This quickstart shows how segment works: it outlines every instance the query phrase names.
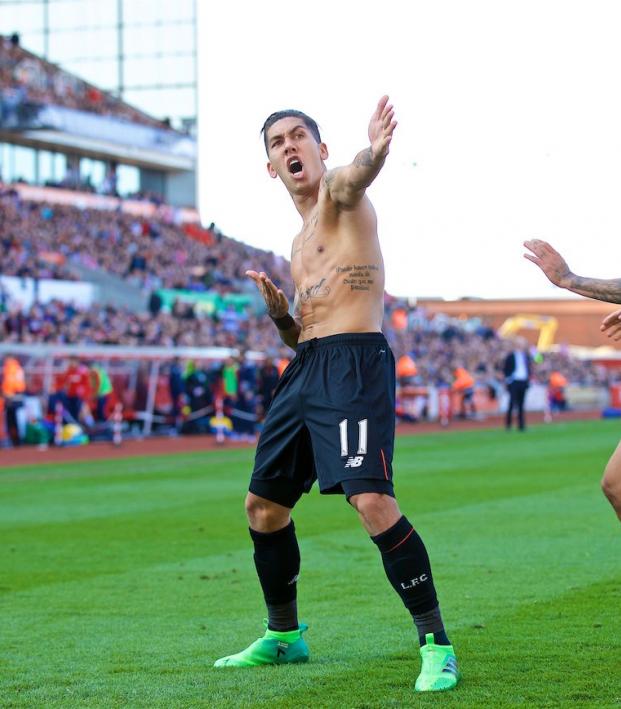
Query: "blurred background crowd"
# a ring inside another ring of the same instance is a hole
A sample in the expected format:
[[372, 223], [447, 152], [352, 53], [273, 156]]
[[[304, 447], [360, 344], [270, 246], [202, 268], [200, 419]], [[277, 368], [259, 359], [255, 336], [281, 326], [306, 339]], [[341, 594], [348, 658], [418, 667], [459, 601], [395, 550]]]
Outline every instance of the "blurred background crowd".
[[[61, 66], [64, 60], [77, 67], [75, 56], [52, 61], [47, 44], [40, 55], [24, 46], [20, 34], [0, 37], [0, 344], [2, 348], [0, 415], [0, 443], [47, 442], [58, 435], [58, 424], [77, 427], [80, 439], [108, 436], [114, 415], [139, 434], [211, 432], [249, 438], [255, 437], [281, 375], [294, 353], [284, 347], [246, 270], [264, 271], [294, 300], [288, 259], [227, 236], [214, 224], [201, 226], [196, 209], [196, 86], [162, 88], [157, 76], [146, 76], [133, 95], [139, 103], [149, 88], [153, 112], [126, 102], [118, 64], [108, 75], [106, 90]], [[524, 344], [504, 337], [482, 317], [454, 317], [386, 294], [383, 330], [395, 354], [398, 386], [397, 417], [410, 422], [447, 417], [439, 392], [448, 393], [448, 415], [475, 418], [501, 412], [506, 405], [506, 358]], [[573, 386], [606, 391], [614, 381], [611, 371], [563, 346], [541, 352], [531, 348], [530, 382], [547, 392], [543, 408], [567, 409], [566, 389]], [[118, 58], [124, 55], [122, 1], [114, 27]], [[182, 25], [191, 33], [195, 17], [184, 17], [176, 27], [181, 39]], [[41, 4], [43, 28], [50, 22], [49, 8]], [[35, 42], [29, 21], [24, 21], [27, 42]], [[165, 58], [167, 67], [182, 48], [181, 44]], [[168, 116], [185, 96], [180, 115]], [[140, 33], [158, 32], [147, 21]], [[98, 77], [113, 67], [100, 64]], [[123, 68], [136, 59], [125, 55]], [[62, 22], [74, 26], [69, 15]]]
[[[291, 296], [293, 289], [286, 260], [267, 251], [256, 249], [223, 235], [213, 223], [207, 228], [177, 223], [166, 213], [144, 218], [122, 212], [28, 201], [8, 186], [0, 194], [0, 265], [3, 275], [22, 279], [80, 281], [80, 267], [113, 275], [148, 296], [143, 310], [98, 301], [84, 307], [65, 299], [35, 300], [26, 306], [3, 290], [0, 296], [0, 334], [4, 345], [46, 345], [227, 348], [236, 353], [207, 363], [175, 359], [164, 363], [158, 375], [157, 396], [152, 403], [154, 430], [161, 428], [185, 433], [213, 431], [218, 414], [214, 403], [222, 401], [220, 417], [228, 434], [253, 438], [283, 370], [293, 353], [283, 346], [251, 281], [244, 274], [247, 269], [264, 270]], [[412, 391], [419, 405], [397, 409], [404, 421], [427, 419], [428, 389], [445, 388], [462, 395], [451, 404], [457, 415], [477, 417], [482, 411], [462, 392], [480, 390], [498, 411], [505, 387], [504, 360], [516, 345], [514, 340], [501, 337], [480, 318], [455, 319], [386, 295], [384, 331], [395, 355], [400, 391]], [[126, 422], [146, 406], [147, 369], [136, 375], [130, 392], [127, 377], [87, 358], [55, 361], [52, 390], [44, 393], [42, 376], [28, 376], [41, 368], [32, 366], [35, 356], [8, 357], [24, 369], [22, 390], [16, 392], [3, 373], [9, 437], [15, 444], [26, 437], [26, 421], [17, 426], [22, 397], [47, 395], [40, 417], [51, 425], [57, 403], [63, 404], [66, 419], [94, 435], [98, 425], [110, 420], [115, 402], [122, 402]], [[549, 387], [551, 377], [563, 376], [565, 384], [608, 387], [610, 371], [561, 349], [536, 356], [530, 380]], [[187, 295], [212, 297], [209, 307]]]

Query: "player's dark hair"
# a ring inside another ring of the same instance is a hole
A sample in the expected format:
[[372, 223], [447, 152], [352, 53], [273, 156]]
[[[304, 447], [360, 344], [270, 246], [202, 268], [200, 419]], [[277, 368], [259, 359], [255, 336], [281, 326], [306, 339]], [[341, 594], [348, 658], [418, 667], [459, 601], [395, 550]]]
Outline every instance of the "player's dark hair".
[[271, 114], [265, 121], [261, 130], [263, 136], [266, 152], [268, 152], [267, 133], [270, 127], [278, 121], [284, 118], [293, 117], [301, 119], [314, 137], [317, 143], [321, 143], [321, 138], [318, 126], [315, 120], [314, 120], [304, 113], [294, 109], [286, 109]]

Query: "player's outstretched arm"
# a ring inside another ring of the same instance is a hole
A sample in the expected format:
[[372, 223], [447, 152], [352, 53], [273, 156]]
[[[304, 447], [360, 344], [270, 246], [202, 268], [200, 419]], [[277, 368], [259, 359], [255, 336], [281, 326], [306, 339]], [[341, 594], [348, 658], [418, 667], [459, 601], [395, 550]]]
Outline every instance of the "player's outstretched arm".
[[264, 272], [257, 272], [249, 269], [245, 274], [254, 281], [263, 297], [267, 307], [268, 314], [277, 327], [282, 341], [288, 346], [295, 349], [301, 330], [301, 324], [289, 314], [289, 302], [282, 289], [278, 288]]
[[603, 332], [607, 332], [608, 337], [616, 341], [621, 340], [621, 310], [617, 310], [605, 317], [599, 329]]
[[373, 181], [380, 171], [388, 154], [391, 142], [397, 123], [394, 119], [394, 109], [388, 100], [388, 96], [382, 96], [370, 120], [368, 132], [370, 143], [369, 147], [358, 153], [351, 164], [328, 171], [325, 176], [325, 182], [332, 201], [344, 207], [354, 207], [362, 198], [366, 189]]
[[586, 297], [613, 303], [621, 303], [621, 279], [598, 279], [579, 276], [571, 272], [564, 258], [547, 242], [539, 239], [524, 241], [524, 245], [531, 253], [524, 253], [524, 257], [539, 266], [539, 267], [553, 284]]

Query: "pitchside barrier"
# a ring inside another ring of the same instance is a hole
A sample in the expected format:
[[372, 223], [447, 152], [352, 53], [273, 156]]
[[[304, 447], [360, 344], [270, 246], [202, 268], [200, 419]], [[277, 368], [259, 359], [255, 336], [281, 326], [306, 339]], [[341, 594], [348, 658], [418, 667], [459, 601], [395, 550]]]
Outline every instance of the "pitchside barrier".
[[[141, 436], [151, 436], [155, 425], [170, 423], [173, 404], [171, 399], [167, 365], [178, 359], [183, 367], [189, 360], [207, 369], [217, 366], [229, 357], [241, 354], [236, 349], [215, 347], [201, 348], [187, 347], [183, 348], [68, 345], [34, 345], [1, 343], [0, 357], [11, 355], [19, 357], [25, 371], [28, 394], [46, 413], [50, 396], [59, 390], [69, 357], [76, 357], [85, 364], [100, 364], [107, 370], [114, 390], [114, 399], [104, 417], [112, 440], [120, 444], [123, 423], [134, 422]], [[459, 395], [448, 388], [418, 386], [397, 388], [397, 413], [405, 420], [441, 421], [446, 426], [459, 409]], [[256, 424], [258, 418], [256, 413], [231, 409], [223, 414], [221, 401], [217, 397], [213, 404], [184, 414], [183, 421], [191, 421], [208, 417], [220, 439], [230, 430], [230, 417]], [[568, 386], [565, 392], [569, 407], [573, 409], [605, 409], [610, 403], [610, 392], [604, 387]], [[474, 398], [477, 418], [506, 412], [508, 401], [506, 389], [498, 384], [493, 394], [488, 386], [476, 386]], [[526, 411], [548, 412], [548, 389], [543, 384], [532, 384], [528, 391], [525, 403]], [[250, 351], [244, 355], [248, 360], [263, 361], [264, 354]], [[7, 430], [1, 421], [6, 412], [0, 409], [0, 437]], [[26, 409], [19, 414], [24, 417], [30, 409]]]
[[[439, 421], [446, 426], [460, 409], [461, 394], [446, 387], [403, 386], [397, 388], [397, 410], [404, 420], [420, 420]], [[573, 410], [604, 410], [609, 404], [614, 387], [610, 390], [601, 386], [589, 386], [569, 385], [565, 391], [568, 407]], [[506, 412], [509, 401], [509, 394], [504, 386], [497, 387], [493, 396], [488, 386], [477, 386], [474, 391], [474, 403], [478, 418], [496, 415]], [[528, 389], [525, 401], [525, 411], [530, 412], [542, 412], [546, 415], [549, 409], [548, 386], [534, 382]], [[621, 391], [618, 397], [621, 403]]]
[[[11, 355], [20, 358], [26, 377], [27, 392], [40, 400], [43, 411], [47, 411], [49, 398], [59, 389], [69, 358], [76, 357], [85, 364], [101, 364], [106, 370], [113, 386], [116, 402], [121, 404], [125, 419], [141, 422], [141, 434], [147, 436], [152, 433], [154, 424], [170, 418], [160, 413], [170, 411], [172, 407], [168, 375], [162, 368], [177, 358], [183, 365], [190, 361], [205, 367], [217, 365], [229, 357], [238, 356], [240, 351], [231, 348], [213, 347], [202, 348], [130, 347], [107, 345], [36, 345], [1, 343], [0, 348], [0, 357]], [[251, 360], [263, 360], [263, 354], [249, 351], [245, 356]], [[111, 424], [118, 423], [118, 409], [115, 418], [110, 411], [107, 417]], [[190, 417], [196, 417], [199, 412], [191, 412]], [[210, 414], [212, 410], [199, 413]]]

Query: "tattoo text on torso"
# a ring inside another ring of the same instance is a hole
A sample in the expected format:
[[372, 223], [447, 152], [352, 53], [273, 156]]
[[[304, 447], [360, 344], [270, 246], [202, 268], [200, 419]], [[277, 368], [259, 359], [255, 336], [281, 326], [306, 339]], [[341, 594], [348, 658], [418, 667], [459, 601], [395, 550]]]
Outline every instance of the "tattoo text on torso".
[[369, 291], [374, 282], [375, 273], [379, 271], [379, 266], [375, 264], [369, 264], [365, 265], [357, 265], [337, 266], [336, 271], [339, 274], [345, 274], [342, 282], [344, 285], [349, 286], [351, 291]]

